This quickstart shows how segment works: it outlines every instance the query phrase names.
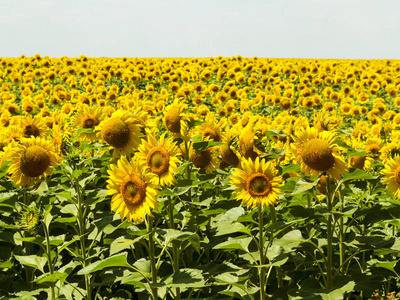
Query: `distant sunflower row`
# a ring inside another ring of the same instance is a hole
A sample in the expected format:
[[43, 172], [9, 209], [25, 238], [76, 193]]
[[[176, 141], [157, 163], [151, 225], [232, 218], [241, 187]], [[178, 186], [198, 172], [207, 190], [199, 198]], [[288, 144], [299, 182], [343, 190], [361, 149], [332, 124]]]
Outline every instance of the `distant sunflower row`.
[[[177, 176], [184, 176], [178, 167], [187, 163], [200, 173], [213, 174], [217, 169], [233, 169], [230, 181], [236, 188], [236, 197], [250, 207], [272, 205], [278, 201], [284, 181], [287, 177], [324, 176], [338, 181], [351, 167], [367, 171], [378, 163], [388, 164], [382, 172], [389, 189], [398, 196], [400, 184], [400, 160], [397, 156], [400, 152], [400, 61], [274, 59], [233, 57], [192, 59], [90, 58], [83, 56], [76, 58], [53, 58], [37, 56], [32, 57], [0, 58], [0, 163], [9, 162], [8, 175], [16, 185], [30, 187], [50, 174], [53, 167], [62, 167], [68, 154], [64, 149], [67, 142], [79, 148], [83, 142], [98, 146], [100, 153], [112, 152], [112, 159], [108, 172], [108, 194], [112, 196], [111, 208], [121, 217], [137, 222], [157, 206], [156, 196], [162, 187], [175, 185]], [[300, 172], [278, 173], [278, 166], [300, 165]]]

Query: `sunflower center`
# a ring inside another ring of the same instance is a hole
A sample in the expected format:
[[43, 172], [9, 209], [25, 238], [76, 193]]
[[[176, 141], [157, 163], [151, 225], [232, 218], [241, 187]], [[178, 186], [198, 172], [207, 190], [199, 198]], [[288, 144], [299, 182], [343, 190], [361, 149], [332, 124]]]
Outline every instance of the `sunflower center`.
[[156, 174], [159, 176], [168, 172], [169, 168], [169, 155], [165, 150], [160, 147], [156, 147], [151, 150], [147, 156], [147, 165], [151, 168], [151, 172]]
[[363, 170], [365, 162], [365, 157], [363, 156], [351, 156], [350, 159], [350, 163], [351, 167], [359, 169]]
[[133, 207], [141, 205], [145, 200], [146, 196], [146, 184], [143, 179], [142, 179], [136, 175], [129, 175], [131, 176], [126, 176], [121, 186], [121, 193], [125, 203], [128, 207]]
[[33, 125], [28, 125], [24, 127], [23, 133], [25, 137], [29, 137], [31, 136], [38, 137], [40, 134], [38, 127], [32, 124]]
[[193, 163], [196, 167], [201, 168], [205, 168], [210, 164], [212, 160], [212, 156], [209, 150], [207, 149], [200, 151], [195, 157]]
[[86, 117], [83, 121], [82, 127], [86, 129], [87, 128], [92, 128], [92, 129], [96, 126], [98, 125], [98, 122], [95, 118], [91, 117]]
[[107, 121], [104, 125], [101, 132], [104, 139], [108, 144], [116, 148], [122, 148], [128, 144], [130, 139], [130, 131], [126, 123], [119, 119], [114, 118]]
[[260, 173], [256, 173], [249, 177], [246, 182], [246, 186], [247, 190], [251, 196], [255, 197], [260, 196], [266, 196], [271, 192], [272, 188], [271, 182], [270, 182], [269, 178], [265, 175]]
[[39, 146], [34, 145], [28, 147], [25, 151], [21, 157], [20, 165], [21, 171], [23, 174], [29, 177], [37, 177], [43, 174], [47, 169], [50, 165], [50, 158], [45, 149]]
[[173, 106], [175, 107], [170, 108], [165, 117], [165, 122], [167, 129], [171, 132], [176, 133], [180, 133], [181, 126], [180, 123], [180, 118], [179, 111], [178, 107], [177, 107]]
[[332, 153], [329, 142], [325, 140], [317, 138], [315, 138], [306, 142], [303, 147], [301, 154], [302, 159], [307, 166], [315, 170], [320, 171], [326, 171], [330, 169], [334, 164], [334, 157]]
[[394, 179], [396, 183], [400, 184], [400, 167], [399, 167], [395, 170], [394, 175]]

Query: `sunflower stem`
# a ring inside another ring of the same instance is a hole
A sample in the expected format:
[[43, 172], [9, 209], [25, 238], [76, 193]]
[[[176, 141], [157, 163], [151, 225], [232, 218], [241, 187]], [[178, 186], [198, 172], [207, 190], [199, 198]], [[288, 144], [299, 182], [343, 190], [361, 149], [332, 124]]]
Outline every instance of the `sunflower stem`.
[[[88, 265], [86, 249], [85, 233], [86, 229], [86, 225], [84, 213], [82, 212], [83, 206], [82, 192], [78, 181], [76, 178], [75, 183], [75, 187], [77, 195], [78, 213], [78, 225], [79, 229], [80, 241], [81, 252], [83, 259], [83, 264], [85, 268]], [[91, 299], [90, 281], [89, 274], [84, 274], [85, 280], [85, 286], [87, 294], [87, 299]]]
[[[276, 268], [278, 284], [278, 288], [282, 288], [283, 286], [282, 270], [280, 266], [277, 266]], [[274, 205], [270, 205], [270, 211], [271, 219], [272, 223], [276, 223], [277, 220], [276, 215], [276, 211]]]
[[327, 280], [326, 291], [330, 291], [333, 285], [332, 269], [333, 261], [333, 235], [332, 212], [332, 201], [330, 177], [331, 176], [327, 175], [326, 183], [327, 195], [327, 206], [328, 210], [327, 229], [327, 274], [326, 276]]
[[267, 299], [266, 298], [265, 285], [265, 270], [264, 263], [265, 265], [264, 249], [264, 241], [263, 232], [264, 228], [263, 221], [263, 208], [261, 204], [261, 202], [258, 207], [259, 219], [259, 247], [260, 263], [259, 274], [260, 294], [260, 299], [263, 300]]
[[[25, 268], [26, 282], [30, 290], [33, 286], [32, 284], [34, 273], [34, 272], [33, 268], [29, 266], [25, 266]], [[25, 205], [29, 207], [30, 197], [29, 190], [28, 192], [25, 188], [22, 190], [23, 194], [23, 200]], [[25, 251], [26, 255], [31, 255], [32, 253], [32, 244], [28, 242], [23, 242], [24, 248], [25, 246]], [[25, 230], [24, 235], [25, 239], [26, 238], [31, 236], [30, 232]]]
[[[173, 249], [173, 267], [174, 273], [177, 273], [179, 270], [179, 251], [178, 246], [174, 243], [172, 243]], [[174, 229], [174, 215], [173, 198], [171, 197], [169, 197], [169, 215], [170, 225], [170, 229]], [[175, 299], [180, 300], [180, 288], [178, 287], [176, 287], [175, 292], [176, 290]]]
[[149, 254], [151, 267], [152, 281], [152, 282], [154, 286], [151, 287], [152, 292], [153, 300], [157, 300], [158, 298], [157, 288], [156, 288], [155, 284], [157, 284], [157, 271], [155, 259], [154, 241], [153, 238], [153, 218], [150, 216], [148, 216], [147, 229], [149, 233]]
[[[49, 267], [49, 272], [51, 276], [54, 272], [54, 268], [51, 256], [51, 251], [49, 235], [49, 231], [45, 223], [43, 221], [43, 227], [46, 239], [46, 252], [47, 260]], [[54, 282], [52, 282], [51, 285], [51, 299], [55, 300], [55, 295]]]
[[[339, 222], [340, 236], [340, 263], [342, 274], [345, 274], [345, 267], [344, 263], [345, 259], [345, 238], [344, 225], [344, 221], [343, 216], [340, 216]], [[343, 213], [344, 207], [344, 201], [341, 188], [340, 190], [339, 188], [339, 200], [341, 205], [340, 208], [341, 213]]]

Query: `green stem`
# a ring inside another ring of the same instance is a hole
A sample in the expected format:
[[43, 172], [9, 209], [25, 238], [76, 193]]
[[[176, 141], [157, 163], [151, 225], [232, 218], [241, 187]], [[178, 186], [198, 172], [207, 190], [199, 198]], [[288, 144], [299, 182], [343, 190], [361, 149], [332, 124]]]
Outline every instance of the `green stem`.
[[[343, 216], [340, 216], [339, 222], [339, 226], [340, 232], [339, 231], [340, 237], [340, 262], [342, 274], [345, 274], [345, 267], [344, 263], [345, 259], [345, 238], [344, 225], [344, 221]], [[341, 204], [340, 209], [343, 214], [344, 206], [344, 201], [341, 190], [340, 188], [339, 193], [339, 200]]]
[[[46, 239], [46, 252], [50, 275], [51, 275], [54, 273], [54, 269], [52, 260], [51, 255], [51, 251], [49, 235], [50, 234], [48, 229], [44, 222], [43, 225], [43, 227]], [[55, 300], [55, 293], [54, 284], [52, 281], [51, 286], [51, 299]]]
[[[154, 240], [153, 239], [153, 218], [150, 216], [148, 216], [147, 229], [149, 233], [149, 254], [151, 267], [152, 281], [153, 285], [157, 284], [157, 270], [155, 260]], [[153, 286], [151, 288], [153, 296], [153, 300], [157, 300], [158, 299], [158, 295], [156, 286]]]
[[[34, 270], [33, 267], [27, 266], [25, 266], [25, 270], [26, 282], [30, 290], [31, 288], [32, 290], [33, 284], [32, 283], [34, 274]], [[23, 200], [25, 205], [29, 207], [30, 201], [30, 196], [29, 192], [25, 189], [23, 189]], [[23, 244], [25, 248], [25, 254], [27, 255], [31, 255], [33, 251], [32, 246], [32, 244], [28, 242], [23, 242]], [[31, 237], [31, 235], [29, 231], [25, 231], [24, 233], [24, 237], [27, 238], [27, 237]]]
[[261, 204], [260, 203], [258, 208], [259, 216], [259, 244], [260, 264], [259, 273], [260, 293], [260, 299], [263, 300], [267, 299], [266, 298], [265, 285], [265, 270], [264, 263], [265, 265], [264, 248], [264, 241], [263, 232], [264, 228], [263, 221], [263, 209]]
[[[78, 180], [76, 180], [75, 183], [75, 187], [77, 195], [78, 213], [78, 223], [80, 239], [81, 254], [83, 258], [83, 263], [85, 268], [88, 265], [86, 249], [86, 244], [85, 235], [86, 227], [85, 216], [82, 210], [83, 206], [83, 202], [82, 195]], [[89, 274], [84, 274], [85, 280], [85, 286], [87, 294], [87, 298], [91, 300], [90, 279]]]
[[[174, 273], [180, 272], [179, 271], [179, 250], [177, 245], [173, 242], [172, 241], [173, 249], [173, 267]], [[174, 214], [173, 199], [171, 196], [169, 199], [169, 215], [170, 225], [170, 229], [174, 229]], [[175, 288], [176, 293], [175, 295], [175, 299], [180, 300], [180, 288], [178, 287]]]
[[328, 214], [327, 225], [327, 277], [326, 275], [327, 280], [326, 291], [330, 291], [333, 285], [332, 269], [333, 265], [333, 234], [332, 213], [332, 201], [330, 177], [327, 174], [326, 184], [327, 182], [327, 205], [329, 216]]
[[[277, 266], [276, 268], [278, 284], [278, 288], [282, 288], [283, 286], [283, 281], [282, 270], [280, 266]], [[276, 213], [274, 205], [270, 205], [270, 211], [271, 219], [272, 223], [276, 223], [277, 219], [276, 217]]]

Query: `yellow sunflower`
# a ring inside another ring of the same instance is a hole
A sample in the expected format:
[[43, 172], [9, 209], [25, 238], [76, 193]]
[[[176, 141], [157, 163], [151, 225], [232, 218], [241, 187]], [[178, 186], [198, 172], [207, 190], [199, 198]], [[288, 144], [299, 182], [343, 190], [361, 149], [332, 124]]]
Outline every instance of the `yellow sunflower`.
[[386, 185], [389, 191], [394, 194], [394, 196], [400, 199], [400, 156], [396, 154], [393, 158], [389, 158], [386, 162], [386, 166], [385, 167], [381, 172], [382, 175], [383, 173], [383, 181]]
[[113, 113], [109, 119], [103, 121], [96, 127], [95, 131], [100, 135], [100, 139], [105, 142], [113, 149], [114, 149], [113, 156], [117, 157], [121, 154], [128, 155], [134, 152], [134, 151], [139, 145], [141, 141], [141, 135], [140, 128], [138, 124], [137, 116], [125, 111], [118, 110]]
[[43, 120], [43, 118], [37, 117], [38, 116], [33, 117], [30, 115], [26, 115], [28, 116], [21, 117], [19, 121], [19, 126], [21, 127], [23, 136], [27, 138], [32, 137], [30, 136], [37, 137], [43, 137], [46, 133], [48, 129], [47, 125], [46, 124]]
[[164, 116], [164, 124], [168, 131], [176, 138], [181, 138], [185, 141], [189, 141], [190, 138], [188, 132], [188, 127], [185, 116], [183, 113], [185, 107], [177, 102], [179, 101], [174, 101], [174, 103], [167, 107]]
[[[83, 106], [72, 118], [72, 123], [77, 129], [81, 128], [86, 129], [95, 129], [95, 127], [99, 125], [103, 118], [102, 111], [100, 107], [87, 106]], [[91, 133], [87, 132], [81, 132], [79, 135], [80, 139], [90, 142], [97, 140], [95, 132]]]
[[236, 188], [235, 193], [235, 198], [250, 207], [254, 208], [260, 205], [264, 207], [275, 204], [279, 197], [278, 195], [283, 193], [280, 189], [283, 184], [283, 179], [279, 175], [272, 162], [265, 162], [265, 160], [258, 157], [253, 161], [251, 158], [242, 158], [240, 162], [240, 168], [234, 168], [230, 182], [230, 184]]
[[341, 157], [339, 153], [340, 149], [338, 145], [334, 144], [336, 132], [328, 131], [318, 132], [318, 129], [309, 127], [304, 130], [300, 130], [297, 137], [293, 137], [296, 142], [291, 145], [294, 145], [293, 151], [297, 161], [301, 166], [301, 171], [307, 175], [311, 175], [317, 177], [324, 172], [332, 178], [339, 180], [342, 174], [348, 170], [345, 162]]
[[189, 154], [189, 158], [192, 162], [195, 167], [205, 171], [207, 174], [212, 172], [216, 170], [217, 169], [219, 165], [219, 161], [217, 155], [217, 147], [210, 147], [200, 151], [196, 153], [194, 149], [192, 144], [190, 145]]
[[119, 215], [123, 221], [126, 217], [129, 221], [138, 223], [142, 221], [146, 214], [152, 216], [151, 209], [155, 209], [159, 206], [155, 195], [159, 194], [158, 185], [151, 183], [156, 175], [147, 171], [143, 168], [138, 160], [134, 160], [130, 162], [123, 156], [117, 161], [117, 166], [111, 164], [111, 170], [108, 170], [109, 178], [107, 181], [107, 189], [108, 187], [107, 195], [112, 195], [111, 206], [111, 210], [115, 210], [115, 215]]
[[150, 172], [157, 175], [152, 183], [169, 186], [177, 182], [173, 173], [179, 172], [177, 165], [181, 161], [176, 156], [178, 151], [176, 143], [172, 141], [172, 138], [167, 138], [165, 133], [161, 136], [159, 142], [156, 138], [150, 131], [147, 131], [147, 141], [143, 140], [142, 144], [139, 147], [139, 151], [136, 155], [142, 162], [146, 162], [143, 164], [148, 167]]
[[57, 162], [56, 156], [54, 152], [54, 147], [52, 141], [37, 137], [33, 137], [29, 138], [22, 138], [17, 147], [12, 149], [9, 158], [11, 161], [9, 172], [15, 184], [19, 186], [30, 186], [41, 181], [41, 176], [45, 177], [53, 172], [51, 168], [55, 166]]

